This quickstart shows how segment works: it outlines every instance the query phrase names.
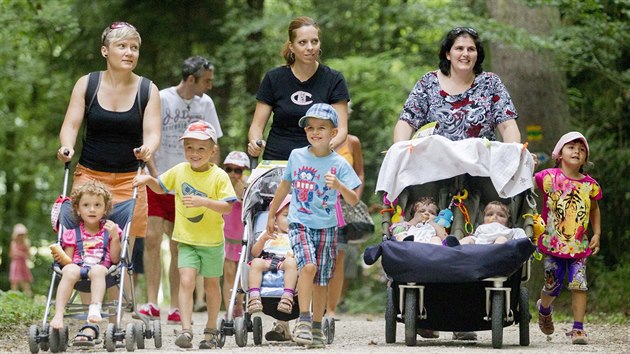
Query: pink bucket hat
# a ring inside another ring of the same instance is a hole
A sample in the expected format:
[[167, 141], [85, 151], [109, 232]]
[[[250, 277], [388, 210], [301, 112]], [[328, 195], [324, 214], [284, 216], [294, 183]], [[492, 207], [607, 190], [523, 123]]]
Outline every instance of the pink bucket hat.
[[280, 204], [278, 209], [276, 213], [276, 215], [286, 206], [291, 202], [292, 196], [291, 194], [288, 194], [283, 200]]
[[224, 165], [230, 164], [233, 165], [249, 169], [250, 167], [250, 161], [248, 156], [245, 152], [239, 151], [231, 151], [226, 157], [224, 161]]
[[584, 145], [586, 149], [587, 155], [587, 160], [590, 152], [588, 143], [585, 137], [581, 133], [573, 131], [563, 135], [559, 140], [555, 146], [552, 153], [552, 158], [555, 162], [560, 156], [561, 152], [564, 145], [575, 140], [581, 140]]

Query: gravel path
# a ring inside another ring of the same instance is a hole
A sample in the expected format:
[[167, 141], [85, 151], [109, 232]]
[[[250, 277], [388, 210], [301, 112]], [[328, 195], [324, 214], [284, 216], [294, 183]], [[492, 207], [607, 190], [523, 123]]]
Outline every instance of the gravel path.
[[[325, 352], [380, 353], [416, 353], [420, 350], [429, 353], [478, 353], [492, 351], [491, 331], [478, 331], [478, 342], [472, 343], [451, 340], [451, 332], [442, 332], [440, 339], [429, 340], [418, 338], [417, 347], [407, 347], [404, 343], [404, 324], [397, 324], [397, 343], [386, 345], [384, 332], [385, 322], [382, 316], [364, 315], [341, 315], [336, 324], [335, 338], [333, 343], [327, 346]], [[533, 320], [530, 324], [530, 344], [527, 348], [518, 345], [518, 326], [504, 327], [503, 351], [523, 353], [565, 353], [569, 352], [630, 353], [630, 325], [592, 324], [587, 322], [586, 327], [588, 332], [589, 346], [573, 346], [564, 333], [571, 328], [571, 323], [556, 323], [556, 333], [552, 335], [550, 341], [540, 332], [536, 323]], [[292, 343], [269, 343], [263, 340], [262, 346], [254, 346], [252, 333], [249, 333], [247, 347], [240, 348], [236, 345], [234, 336], [228, 336], [222, 352], [247, 353], [309, 352], [322, 352], [325, 350], [307, 350]], [[200, 352], [199, 349], [182, 350], [175, 346], [173, 331], [179, 327], [162, 323], [163, 347], [157, 351], [152, 340], [147, 340], [145, 350], [135, 350], [139, 353], [168, 353], [188, 351]], [[0, 336], [0, 352], [28, 353], [28, 340], [27, 329]], [[195, 337], [193, 341], [196, 347], [201, 339], [205, 320], [205, 313], [195, 313], [193, 319], [195, 323], [194, 328]], [[74, 353], [106, 352], [101, 344], [89, 350], [69, 347], [67, 352]], [[268, 331], [273, 323], [273, 319], [263, 315], [263, 331]], [[74, 324], [69, 333], [77, 333]], [[118, 348], [115, 352], [126, 352], [125, 348]]]

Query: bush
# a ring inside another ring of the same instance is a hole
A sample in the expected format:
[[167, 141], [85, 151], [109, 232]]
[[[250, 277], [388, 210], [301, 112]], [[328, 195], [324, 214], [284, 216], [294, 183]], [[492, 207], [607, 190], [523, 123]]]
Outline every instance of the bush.
[[42, 303], [42, 297], [38, 297], [34, 300], [19, 292], [12, 291], [4, 292], [0, 291], [0, 331], [4, 333], [12, 331], [18, 328], [32, 324], [39, 320], [43, 319], [43, 315], [45, 310], [45, 298]]

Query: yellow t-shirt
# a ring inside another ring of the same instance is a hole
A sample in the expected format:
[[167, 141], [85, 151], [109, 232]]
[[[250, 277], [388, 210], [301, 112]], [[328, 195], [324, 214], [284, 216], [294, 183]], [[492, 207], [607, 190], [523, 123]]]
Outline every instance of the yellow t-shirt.
[[193, 171], [187, 161], [179, 164], [168, 170], [158, 177], [159, 183], [166, 192], [175, 192], [175, 219], [172, 240], [183, 243], [198, 246], [221, 246], [224, 241], [223, 228], [224, 222], [221, 214], [204, 207], [185, 207], [183, 203], [183, 197], [187, 195], [197, 195], [216, 200], [232, 202], [237, 200], [235, 193], [227, 173], [213, 163], [208, 171], [200, 172]]

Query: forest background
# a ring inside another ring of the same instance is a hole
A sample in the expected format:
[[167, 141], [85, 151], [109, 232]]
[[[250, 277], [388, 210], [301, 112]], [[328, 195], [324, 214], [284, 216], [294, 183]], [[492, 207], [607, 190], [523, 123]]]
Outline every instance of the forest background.
[[[604, 197], [600, 203], [602, 218], [602, 253], [589, 259], [589, 283], [593, 289], [588, 309], [627, 316], [630, 311], [629, 298], [630, 256], [630, 167], [630, 0], [427, 0], [423, 1], [407, 0], [288, 0], [162, 1], [0, 0], [0, 175], [0, 290], [8, 289], [8, 249], [12, 227], [17, 221], [28, 225], [32, 247], [47, 246], [56, 236], [50, 229], [50, 207], [62, 189], [63, 165], [55, 159], [59, 131], [74, 83], [81, 75], [106, 68], [100, 53], [100, 34], [113, 21], [127, 21], [137, 27], [143, 38], [137, 73], [153, 80], [160, 89], [175, 85], [180, 81], [181, 60], [192, 55], [204, 55], [216, 66], [213, 96], [225, 135], [220, 142], [223, 156], [232, 150], [244, 150], [255, 103], [255, 93], [265, 71], [284, 63], [279, 53], [287, 37], [287, 25], [294, 16], [309, 15], [321, 24], [322, 62], [343, 73], [348, 83], [352, 101], [350, 132], [362, 140], [366, 174], [365, 202], [376, 205], [381, 197], [372, 193], [383, 155], [392, 142], [392, 130], [411, 87], [425, 72], [437, 69], [439, 42], [446, 32], [456, 26], [473, 26], [480, 34], [487, 52], [484, 70], [498, 73], [510, 91], [520, 116], [518, 123], [524, 142], [545, 161], [560, 135], [570, 130], [581, 130], [590, 141], [592, 167], [587, 171], [603, 185]], [[382, 310], [384, 287], [375, 275], [372, 282], [362, 282], [354, 305], [355, 311]], [[49, 278], [50, 257], [38, 255], [32, 260], [36, 279]], [[49, 283], [39, 280], [35, 285], [35, 293], [45, 293]], [[531, 293], [538, 292], [542, 283], [540, 276], [529, 284]], [[371, 244], [379, 241], [378, 229]], [[541, 273], [539, 264], [534, 272]]]

